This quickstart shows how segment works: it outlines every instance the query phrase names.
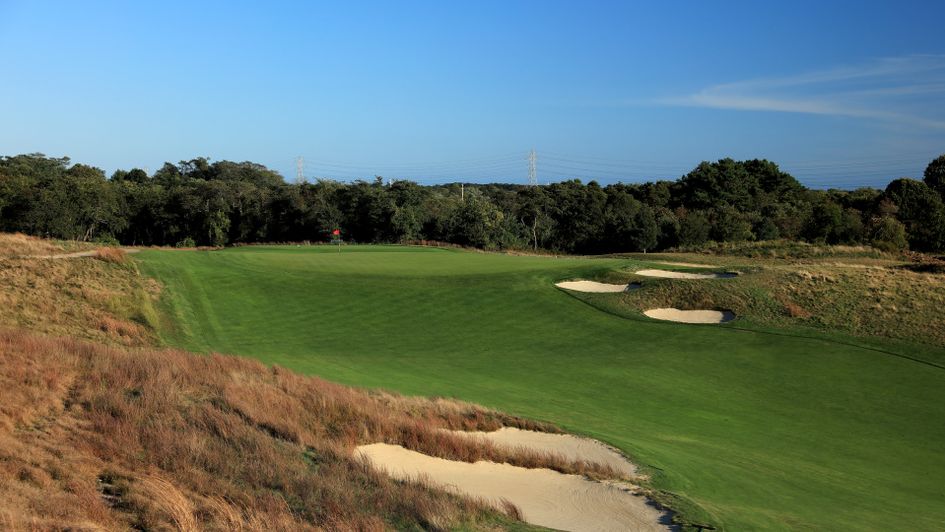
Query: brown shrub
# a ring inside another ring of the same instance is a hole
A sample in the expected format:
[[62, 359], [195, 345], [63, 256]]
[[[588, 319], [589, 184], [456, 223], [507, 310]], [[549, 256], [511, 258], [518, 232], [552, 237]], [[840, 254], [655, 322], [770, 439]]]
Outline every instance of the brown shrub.
[[790, 301], [784, 303], [785, 310], [788, 315], [793, 318], [799, 318], [804, 319], [809, 318], [813, 315], [811, 313], [795, 303]]
[[124, 264], [127, 260], [127, 254], [122, 248], [108, 247], [103, 247], [95, 250], [95, 258], [104, 261], [119, 264]]
[[141, 326], [135, 323], [123, 320], [116, 319], [109, 316], [105, 316], [101, 318], [100, 325], [101, 330], [115, 336], [131, 340], [139, 340], [144, 336], [144, 332]]

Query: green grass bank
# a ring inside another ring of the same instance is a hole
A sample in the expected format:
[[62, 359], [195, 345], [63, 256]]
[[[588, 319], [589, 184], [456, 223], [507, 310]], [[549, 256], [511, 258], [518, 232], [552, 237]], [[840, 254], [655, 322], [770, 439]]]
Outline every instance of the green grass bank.
[[[777, 335], [741, 326], [682, 325], [624, 316], [555, 288], [552, 283], [563, 278], [596, 278], [617, 270], [657, 266], [628, 258], [561, 258], [517, 256], [398, 246], [349, 246], [339, 250], [327, 247], [252, 247], [196, 252], [147, 250], [137, 255], [142, 270], [163, 283], [161, 337], [166, 343], [192, 350], [240, 354], [347, 384], [385, 388], [408, 394], [452, 396], [554, 423], [617, 445], [653, 473], [653, 486], [678, 496], [677, 504], [687, 517], [729, 529], [930, 530], [945, 528], [945, 406], [945, 370], [821, 335], [806, 337], [787, 328]], [[889, 351], [918, 350], [928, 359], [941, 359], [941, 349], [889, 342]]]

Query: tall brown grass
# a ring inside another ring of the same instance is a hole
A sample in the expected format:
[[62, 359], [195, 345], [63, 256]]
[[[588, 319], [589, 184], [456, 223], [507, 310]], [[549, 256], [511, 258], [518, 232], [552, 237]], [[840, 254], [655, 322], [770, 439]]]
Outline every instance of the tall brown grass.
[[[0, 408], [0, 523], [8, 529], [138, 528], [186, 530], [329, 529], [452, 528], [464, 523], [490, 523], [500, 518], [494, 509], [422, 485], [396, 482], [352, 457], [355, 445], [384, 441], [440, 457], [464, 460], [486, 459], [601, 476], [617, 476], [606, 468], [547, 455], [504, 450], [482, 442], [453, 435], [441, 429], [491, 430], [501, 426], [552, 429], [546, 426], [468, 404], [444, 399], [428, 400], [354, 389], [240, 358], [217, 355], [198, 356], [178, 351], [111, 347], [70, 339], [55, 339], [14, 331], [0, 331], [0, 389], [5, 390]], [[514, 516], [517, 511], [507, 505], [502, 510]]]
[[92, 249], [92, 244], [87, 242], [50, 240], [18, 233], [0, 233], [0, 258], [22, 257], [51, 255]]
[[75, 258], [54, 260], [5, 255], [2, 250], [23, 249], [20, 244], [24, 239], [30, 247], [26, 255], [64, 252], [51, 242], [15, 234], [0, 234], [0, 326], [18, 327], [49, 334], [85, 338], [105, 343], [135, 346], [149, 345], [155, 341], [155, 336], [149, 325], [155, 319], [153, 305], [160, 288], [139, 274], [133, 261], [127, 260], [123, 251], [113, 248], [99, 250], [101, 261], [94, 258]]
[[122, 248], [108, 247], [96, 248], [95, 258], [104, 261], [119, 264], [124, 264], [127, 260], [127, 254]]
[[0, 234], [0, 257], [17, 257], [35, 255], [43, 255], [61, 253], [64, 251], [62, 247], [57, 245], [51, 241], [19, 233], [14, 233], [10, 234]]

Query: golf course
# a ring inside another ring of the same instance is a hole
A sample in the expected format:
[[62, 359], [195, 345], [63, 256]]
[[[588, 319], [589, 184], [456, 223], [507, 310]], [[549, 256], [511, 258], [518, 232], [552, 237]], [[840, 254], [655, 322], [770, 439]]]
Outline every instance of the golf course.
[[[635, 258], [522, 256], [423, 246], [248, 246], [209, 251], [144, 249], [133, 258], [143, 273], [161, 282], [159, 335], [164, 344], [197, 352], [235, 354], [357, 387], [380, 388], [411, 395], [454, 397], [542, 421], [601, 440], [623, 451], [650, 476], [649, 485], [663, 502], [691, 521], [722, 529], [931, 530], [945, 528], [945, 453], [945, 368], [925, 361], [942, 360], [943, 348], [875, 338], [861, 339], [791, 328], [772, 330], [742, 316], [723, 324], [685, 324], [651, 319], [613, 306], [620, 293], [578, 294], [554, 286], [560, 280], [633, 278], [632, 271], [688, 269]], [[725, 283], [730, 279], [712, 278], [688, 282]]]

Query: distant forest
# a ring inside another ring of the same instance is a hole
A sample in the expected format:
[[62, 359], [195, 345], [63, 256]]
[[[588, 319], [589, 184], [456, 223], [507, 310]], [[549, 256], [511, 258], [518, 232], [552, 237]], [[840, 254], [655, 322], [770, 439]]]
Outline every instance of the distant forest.
[[166, 164], [152, 176], [140, 169], [118, 170], [109, 178], [98, 168], [37, 154], [0, 157], [0, 230], [48, 237], [130, 245], [215, 246], [260, 242], [327, 242], [336, 228], [345, 242], [386, 243], [432, 240], [487, 249], [540, 249], [568, 253], [593, 253], [656, 250], [717, 242], [783, 239], [836, 244], [870, 244], [886, 250], [942, 251], [945, 247], [945, 154], [929, 163], [922, 180], [905, 178], [893, 179], [885, 189], [810, 190], [769, 160], [703, 162], [676, 181], [603, 185], [572, 180], [546, 185], [476, 184], [422, 185], [402, 179], [387, 183], [380, 177], [346, 183], [327, 180], [289, 185], [279, 173], [255, 163], [196, 159]]

